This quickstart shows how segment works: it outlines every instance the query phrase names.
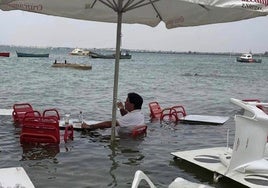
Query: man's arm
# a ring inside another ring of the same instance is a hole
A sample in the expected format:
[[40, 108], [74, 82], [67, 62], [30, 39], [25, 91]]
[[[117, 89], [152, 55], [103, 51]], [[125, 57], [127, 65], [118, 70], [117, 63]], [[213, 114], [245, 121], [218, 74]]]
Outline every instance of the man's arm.
[[[84, 122], [81, 126], [81, 128], [93, 130], [98, 129], [110, 128], [112, 126], [112, 122], [110, 121], [103, 121], [105, 122], [101, 122], [96, 124], [89, 125], [85, 123]], [[116, 122], [116, 126], [117, 126], [119, 125], [117, 121]]]
[[123, 108], [120, 109], [120, 114], [123, 116], [127, 114], [129, 112]]
[[117, 105], [117, 106], [120, 110], [121, 117], [122, 116], [123, 116], [127, 114], [128, 112], [125, 108], [122, 102], [118, 102]]

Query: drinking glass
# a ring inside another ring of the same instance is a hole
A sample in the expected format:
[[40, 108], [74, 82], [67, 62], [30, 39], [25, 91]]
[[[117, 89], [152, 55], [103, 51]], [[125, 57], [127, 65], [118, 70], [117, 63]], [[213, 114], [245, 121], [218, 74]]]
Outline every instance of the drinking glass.
[[122, 103], [121, 99], [117, 99], [117, 110], [120, 110], [119, 106], [118, 108], [118, 103]]

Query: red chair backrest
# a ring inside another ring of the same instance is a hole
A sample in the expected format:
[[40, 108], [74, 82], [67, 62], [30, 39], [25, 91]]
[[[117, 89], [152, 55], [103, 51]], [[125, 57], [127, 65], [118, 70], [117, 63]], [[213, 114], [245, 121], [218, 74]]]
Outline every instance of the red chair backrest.
[[60, 138], [59, 121], [52, 117], [28, 117], [26, 116], [23, 121], [23, 124], [20, 137], [20, 142], [23, 143], [55, 143], [59, 144], [60, 142]]
[[26, 112], [21, 123], [19, 124], [23, 126], [25, 120], [26, 118], [28, 122], [31, 118], [32, 121], [36, 121], [36, 119], [38, 119], [42, 117], [39, 111], [28, 111], [30, 112]]
[[163, 120], [167, 121], [166, 120], [174, 122], [178, 122], [178, 118], [176, 110], [172, 108], [164, 108], [162, 111], [160, 118], [160, 120], [161, 124]]
[[32, 111], [26, 112], [25, 114], [22, 123], [24, 120], [24, 118], [27, 118], [25, 117], [30, 118], [41, 117], [41, 115], [39, 111], [34, 110]]
[[[22, 103], [18, 104], [14, 104], [13, 107], [13, 114], [12, 112], [13, 119], [15, 123], [22, 123], [24, 117], [27, 112], [32, 112], [34, 111], [32, 107], [29, 103]], [[30, 115], [29, 113], [28, 115]]]
[[176, 105], [178, 106], [174, 106], [170, 108], [166, 108], [162, 110], [162, 113], [160, 119], [161, 123], [163, 120], [167, 120], [170, 121], [175, 122], [177, 123], [181, 118], [186, 116], [186, 112], [184, 107], [180, 105]]
[[175, 110], [176, 116], [177, 114], [178, 119], [180, 119], [180, 117], [185, 117], [186, 116], [186, 112], [184, 107], [182, 105], [178, 105], [176, 106], [170, 107]]
[[131, 133], [132, 137], [136, 137], [140, 135], [143, 135], [147, 133], [147, 126], [145, 125], [139, 125], [141, 126], [136, 126], [132, 131], [132, 135]]
[[55, 108], [51, 109], [48, 109], [44, 110], [43, 115], [43, 117], [53, 117], [57, 119], [58, 120], [60, 120], [60, 116], [58, 112]]
[[158, 102], [150, 102], [149, 105], [150, 113], [150, 117], [153, 118], [160, 118], [162, 113], [162, 110]]

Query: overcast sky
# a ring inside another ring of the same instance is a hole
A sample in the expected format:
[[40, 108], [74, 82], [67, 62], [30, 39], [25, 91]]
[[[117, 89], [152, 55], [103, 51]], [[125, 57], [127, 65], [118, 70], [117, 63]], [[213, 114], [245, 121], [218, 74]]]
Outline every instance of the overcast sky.
[[[187, 51], [210, 52], [244, 52], [263, 53], [268, 50], [268, 16], [235, 22], [192, 27], [170, 29], [166, 29], [163, 23], [154, 28], [147, 26], [136, 24], [123, 24], [122, 29], [122, 48], [131, 49], [153, 50], [174, 51]], [[116, 24], [112, 24], [100, 22], [94, 22], [77, 20], [37, 14], [19, 11], [0, 11], [1, 34], [0, 41], [0, 45], [38, 46], [43, 47], [69, 47], [73, 48], [77, 47], [84, 48], [115, 48], [116, 30]]]

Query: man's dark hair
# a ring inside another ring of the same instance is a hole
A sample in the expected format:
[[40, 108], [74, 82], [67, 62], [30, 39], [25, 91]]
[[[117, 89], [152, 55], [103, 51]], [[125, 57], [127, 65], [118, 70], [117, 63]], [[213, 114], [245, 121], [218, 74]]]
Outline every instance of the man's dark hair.
[[143, 99], [139, 94], [132, 92], [133, 93], [128, 93], [128, 98], [130, 103], [134, 104], [134, 109], [141, 109], [143, 103]]

